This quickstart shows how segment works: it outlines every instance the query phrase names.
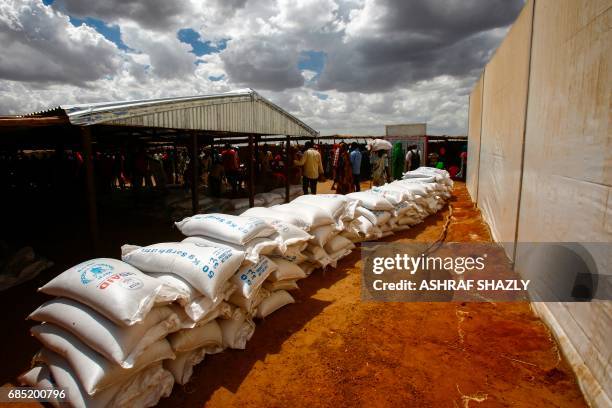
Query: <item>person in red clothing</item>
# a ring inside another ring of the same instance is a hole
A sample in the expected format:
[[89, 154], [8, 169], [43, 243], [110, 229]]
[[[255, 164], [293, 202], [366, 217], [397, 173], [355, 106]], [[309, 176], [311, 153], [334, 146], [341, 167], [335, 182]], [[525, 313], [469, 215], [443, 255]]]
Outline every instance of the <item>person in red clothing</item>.
[[221, 154], [224, 171], [228, 182], [231, 186], [233, 193], [237, 193], [238, 189], [240, 163], [237, 151], [227, 142], [225, 145], [225, 150]]

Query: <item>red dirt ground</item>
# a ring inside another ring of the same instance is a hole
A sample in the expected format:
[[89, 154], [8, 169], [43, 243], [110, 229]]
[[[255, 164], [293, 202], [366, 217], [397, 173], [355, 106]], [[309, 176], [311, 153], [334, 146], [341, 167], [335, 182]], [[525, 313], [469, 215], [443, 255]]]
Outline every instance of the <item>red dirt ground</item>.
[[[362, 302], [360, 298], [360, 254], [357, 250], [340, 262], [337, 269], [318, 271], [300, 283], [300, 291], [293, 293], [297, 303], [280, 310], [258, 324], [255, 334], [244, 350], [231, 350], [211, 356], [195, 369], [191, 382], [184, 387], [176, 386], [170, 398], [161, 401], [159, 407], [217, 407], [356, 406], [379, 407], [586, 407], [571, 370], [561, 355], [550, 332], [532, 312], [528, 303], [386, 303]], [[446, 241], [491, 241], [488, 229], [470, 200], [464, 185], [458, 182], [452, 200], [453, 214]], [[403, 233], [389, 237], [387, 241], [434, 241], [440, 234], [449, 209], [445, 209], [422, 224]]]

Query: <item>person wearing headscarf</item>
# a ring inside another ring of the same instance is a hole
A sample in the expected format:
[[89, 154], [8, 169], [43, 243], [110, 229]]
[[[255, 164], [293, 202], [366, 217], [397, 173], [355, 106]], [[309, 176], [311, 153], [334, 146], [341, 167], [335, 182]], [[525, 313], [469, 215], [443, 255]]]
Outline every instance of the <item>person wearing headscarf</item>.
[[403, 147], [401, 142], [396, 142], [393, 147], [392, 154], [392, 177], [394, 180], [398, 180], [402, 179], [404, 168], [404, 156]]
[[352, 168], [347, 144], [343, 142], [340, 145], [338, 151], [338, 158], [335, 165], [335, 171], [334, 173], [335, 177], [334, 181], [335, 189], [338, 194], [346, 194], [353, 191], [353, 187]]
[[390, 175], [388, 155], [385, 150], [379, 150], [374, 152], [371, 163], [372, 163], [372, 182], [374, 186], [378, 186], [383, 185], [390, 179]]

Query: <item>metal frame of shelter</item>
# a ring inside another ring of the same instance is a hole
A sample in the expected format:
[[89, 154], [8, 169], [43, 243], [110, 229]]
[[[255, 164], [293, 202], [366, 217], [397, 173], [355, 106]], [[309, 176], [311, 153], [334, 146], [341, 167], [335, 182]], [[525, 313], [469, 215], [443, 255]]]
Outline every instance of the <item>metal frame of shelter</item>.
[[[83, 153], [90, 236], [93, 254], [99, 248], [98, 213], [94, 177], [93, 146], [97, 143], [111, 143], [134, 138], [148, 142], [184, 143], [192, 156], [202, 147], [208, 145], [213, 146], [228, 142], [233, 144], [248, 143], [247, 180], [250, 207], [254, 206], [255, 164], [255, 152], [259, 143], [272, 143], [285, 142], [285, 163], [289, 161], [290, 141], [328, 139], [297, 118], [250, 89], [246, 89], [223, 94], [161, 99], [59, 106], [53, 109], [20, 116], [0, 116], [0, 145], [36, 149], [47, 147], [63, 148], [69, 146], [81, 149]], [[192, 209], [194, 214], [199, 211], [199, 188], [192, 188]], [[199, 162], [195, 159], [191, 178], [192, 186], [198, 186]], [[285, 201], [289, 201], [289, 165], [285, 169]]]

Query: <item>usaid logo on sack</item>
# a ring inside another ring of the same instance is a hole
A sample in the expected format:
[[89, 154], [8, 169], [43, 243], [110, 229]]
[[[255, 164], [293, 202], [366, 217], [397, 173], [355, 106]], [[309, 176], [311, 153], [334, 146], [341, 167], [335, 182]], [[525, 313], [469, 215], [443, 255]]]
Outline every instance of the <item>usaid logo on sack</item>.
[[112, 265], [100, 263], [93, 264], [87, 265], [79, 271], [80, 273], [80, 279], [82, 284], [87, 285], [93, 281], [97, 281], [113, 273], [114, 268]]

